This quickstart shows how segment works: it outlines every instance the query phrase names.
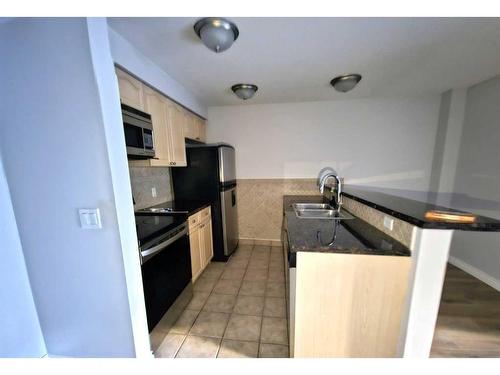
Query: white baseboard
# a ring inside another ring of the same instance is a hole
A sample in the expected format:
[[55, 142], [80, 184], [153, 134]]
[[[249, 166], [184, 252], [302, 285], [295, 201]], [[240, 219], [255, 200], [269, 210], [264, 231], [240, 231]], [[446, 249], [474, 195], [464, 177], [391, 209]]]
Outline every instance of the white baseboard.
[[449, 263], [459, 268], [468, 273], [487, 284], [500, 292], [500, 280], [495, 278], [481, 270], [453, 256], [449, 256]]

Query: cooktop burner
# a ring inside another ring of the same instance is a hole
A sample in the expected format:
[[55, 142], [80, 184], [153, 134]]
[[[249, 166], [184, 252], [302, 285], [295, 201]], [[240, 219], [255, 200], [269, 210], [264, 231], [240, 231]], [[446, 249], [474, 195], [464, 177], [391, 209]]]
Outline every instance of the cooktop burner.
[[136, 213], [135, 217], [138, 240], [140, 246], [174, 229], [180, 225], [185, 223], [187, 217], [183, 215], [168, 216], [164, 215], [137, 215]]

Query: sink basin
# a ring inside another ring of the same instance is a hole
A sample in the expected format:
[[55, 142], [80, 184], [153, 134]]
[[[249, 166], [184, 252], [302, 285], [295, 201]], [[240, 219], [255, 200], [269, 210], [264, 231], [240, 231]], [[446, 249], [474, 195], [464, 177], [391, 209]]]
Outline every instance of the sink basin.
[[293, 206], [294, 210], [315, 210], [319, 209], [324, 210], [324, 209], [328, 210], [332, 210], [333, 208], [331, 205], [323, 203], [294, 203]]
[[297, 217], [303, 219], [319, 219], [338, 220], [353, 219], [354, 217], [346, 211], [341, 209], [339, 213], [328, 204], [297, 203], [292, 205]]

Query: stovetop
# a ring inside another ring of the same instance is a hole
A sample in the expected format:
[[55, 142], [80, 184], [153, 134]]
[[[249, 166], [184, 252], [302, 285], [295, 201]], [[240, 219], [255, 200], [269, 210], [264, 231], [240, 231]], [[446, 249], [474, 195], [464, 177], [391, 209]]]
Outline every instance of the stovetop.
[[186, 215], [176, 215], [172, 216], [160, 215], [144, 215], [136, 214], [135, 217], [137, 234], [140, 246], [154, 239], [175, 229], [179, 226], [185, 223], [187, 218]]

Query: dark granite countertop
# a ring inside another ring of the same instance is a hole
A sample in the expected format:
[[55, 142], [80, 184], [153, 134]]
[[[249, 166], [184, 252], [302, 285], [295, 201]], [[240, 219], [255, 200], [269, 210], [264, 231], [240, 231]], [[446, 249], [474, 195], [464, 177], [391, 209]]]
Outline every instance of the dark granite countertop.
[[[390, 194], [390, 189], [386, 192], [382, 189], [375, 190], [364, 188], [360, 186], [353, 186], [345, 185], [343, 194], [344, 196], [360, 202], [402, 220], [422, 228], [435, 229], [451, 229], [467, 231], [500, 231], [500, 220], [486, 217], [450, 208], [437, 205], [429, 201], [419, 201]], [[475, 221], [471, 223], [465, 223], [443, 220], [430, 219], [425, 215], [433, 211], [438, 211], [450, 213], [458, 215], [464, 215], [472, 216]]]
[[296, 267], [296, 253], [300, 251], [340, 253], [349, 254], [384, 255], [401, 256], [411, 256], [410, 250], [402, 244], [362, 220], [357, 218], [337, 221], [317, 219], [298, 219], [292, 207], [292, 203], [324, 203], [324, 198], [320, 196], [284, 196], [283, 205], [285, 218], [284, 222], [288, 237], [289, 257], [290, 267]]
[[[192, 215], [211, 205], [211, 201], [201, 200], [189, 200], [175, 199], [177, 200], [163, 202], [159, 204], [149, 207], [150, 208], [169, 208], [175, 211], [185, 211], [184, 214], [188, 216]], [[168, 213], [150, 213], [138, 212], [141, 210], [137, 210], [135, 214], [167, 215], [171, 215]]]

